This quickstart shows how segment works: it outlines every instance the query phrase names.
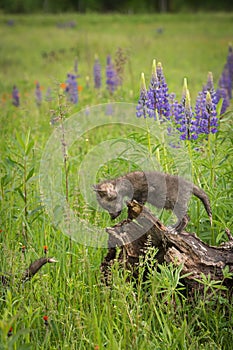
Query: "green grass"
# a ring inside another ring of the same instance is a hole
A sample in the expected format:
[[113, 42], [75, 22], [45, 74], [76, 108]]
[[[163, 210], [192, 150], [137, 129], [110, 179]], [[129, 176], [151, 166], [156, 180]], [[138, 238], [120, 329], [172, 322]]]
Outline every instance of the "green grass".
[[[123, 273], [116, 264], [113, 268], [113, 286], [102, 286], [99, 268], [107, 249], [87, 247], [81, 245], [64, 235], [47, 214], [40, 197], [39, 176], [40, 162], [47, 142], [54, 129], [49, 123], [51, 116], [58, 116], [62, 107], [66, 118], [90, 106], [111, 101], [136, 103], [139, 95], [140, 74], [144, 71], [148, 85], [151, 72], [151, 65], [154, 58], [162, 62], [169, 89], [181, 97], [183, 78], [187, 77], [193, 103], [206, 80], [208, 71], [212, 71], [216, 85], [226, 60], [228, 44], [232, 39], [233, 14], [215, 14], [175, 15], [82, 15], [72, 14], [52, 16], [0, 16], [1, 51], [0, 56], [1, 138], [0, 142], [1, 158], [1, 197], [0, 222], [1, 272], [9, 272], [14, 282], [9, 289], [1, 288], [0, 349], [103, 349], [115, 350], [124, 349], [150, 350], [177, 349], [231, 349], [233, 337], [232, 328], [232, 305], [225, 299], [217, 296], [213, 290], [212, 298], [198, 296], [190, 301], [182, 296], [179, 282], [180, 270], [167, 266], [159, 273], [152, 271], [146, 284], [140, 276], [138, 286], [127, 281], [127, 272]], [[188, 227], [189, 231], [195, 232], [208, 243], [218, 244], [226, 239], [224, 232], [226, 227], [232, 228], [232, 157], [233, 153], [232, 112], [222, 119], [219, 133], [211, 139], [208, 145], [204, 139], [186, 147], [192, 162], [193, 181], [205, 189], [209, 195], [213, 211], [214, 226], [211, 230], [202, 205], [195, 198], [190, 201], [189, 211], [191, 221]], [[105, 235], [104, 227], [112, 225], [107, 214], [91, 209], [80, 194], [78, 168], [93, 147], [110, 138], [127, 138], [145, 146], [147, 152], [144, 157], [158, 156], [155, 146], [157, 141], [153, 131], [153, 126], [148, 124], [148, 132], [115, 126], [101, 127], [87, 133], [71, 147], [68, 161], [69, 201], [78, 217], [98, 226]], [[113, 96], [109, 96], [104, 86], [98, 94], [93, 87], [92, 71], [95, 53], [99, 57], [104, 70], [107, 53], [113, 55], [119, 46], [128, 53], [123, 86]], [[79, 63], [79, 83], [83, 88], [79, 95], [78, 106], [67, 105], [66, 100], [58, 101], [59, 84], [65, 81], [67, 72], [72, 70], [76, 55]], [[44, 266], [31, 281], [22, 286], [19, 282], [21, 274], [30, 262], [43, 255], [43, 245], [49, 246], [49, 256], [54, 256], [59, 263]], [[137, 168], [137, 164], [119, 159], [114, 159], [98, 169], [98, 178], [112, 177]], [[43, 87], [43, 95], [49, 85], [53, 89], [55, 100], [49, 103], [44, 100], [40, 108], [36, 107], [34, 92], [36, 79]], [[173, 160], [161, 146], [159, 150], [162, 166], [172, 172], [174, 168]], [[17, 108], [11, 105], [10, 93], [15, 83], [20, 91], [21, 106]], [[76, 20], [76, 28], [57, 28], [56, 23]], [[12, 28], [5, 24], [10, 17], [16, 21]], [[12, 325], [14, 335], [8, 339], [7, 332]], [[49, 326], [44, 325], [43, 315], [49, 316]], [[86, 75], [90, 76], [90, 89], [86, 88]], [[160, 36], [155, 30], [160, 27], [165, 30]], [[27, 246], [25, 255], [21, 250], [23, 245]], [[205, 281], [206, 292], [209, 286]]]

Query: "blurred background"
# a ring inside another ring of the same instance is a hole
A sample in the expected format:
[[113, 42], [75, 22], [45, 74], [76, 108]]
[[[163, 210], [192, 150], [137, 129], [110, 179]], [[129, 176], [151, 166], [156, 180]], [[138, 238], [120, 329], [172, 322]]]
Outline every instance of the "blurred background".
[[45, 0], [0, 0], [0, 11], [4, 13], [22, 13], [43, 12], [47, 13], [70, 12], [75, 11], [83, 13], [92, 12], [118, 12], [122, 13], [161, 12], [183, 12], [190, 11], [188, 12], [205, 11], [233, 11], [233, 0], [152, 0], [120, 0], [116, 1], [108, 0]]

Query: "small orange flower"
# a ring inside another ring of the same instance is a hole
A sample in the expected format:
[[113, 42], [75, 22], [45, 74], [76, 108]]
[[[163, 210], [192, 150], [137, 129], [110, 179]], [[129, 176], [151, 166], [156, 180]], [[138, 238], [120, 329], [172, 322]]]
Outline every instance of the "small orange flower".
[[99, 350], [101, 348], [97, 345], [95, 345], [94, 348], [94, 350]]
[[44, 254], [47, 254], [48, 250], [48, 246], [45, 245], [43, 248], [44, 250]]
[[63, 90], [64, 89], [66, 88], [66, 83], [61, 83], [60, 86]]
[[23, 254], [24, 252], [25, 254], [26, 248], [26, 246], [23, 245], [21, 249]]
[[78, 91], [82, 91], [83, 89], [83, 87], [79, 85], [78, 86]]

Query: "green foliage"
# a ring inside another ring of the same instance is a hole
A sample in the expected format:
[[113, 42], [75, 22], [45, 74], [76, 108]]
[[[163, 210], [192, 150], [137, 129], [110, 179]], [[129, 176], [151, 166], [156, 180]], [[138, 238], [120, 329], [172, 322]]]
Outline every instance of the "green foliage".
[[[7, 274], [11, 282], [10, 287], [0, 286], [0, 349], [32, 349], [63, 350], [110, 349], [166, 350], [171, 349], [231, 349], [233, 339], [232, 306], [227, 299], [217, 296], [216, 291], [224, 287], [220, 284], [203, 277], [204, 298], [198, 295], [192, 300], [186, 299], [181, 273], [181, 267], [161, 266], [156, 271], [155, 251], [149, 250], [145, 263], [141, 264], [138, 284], [131, 280], [130, 271], [123, 271], [117, 263], [112, 268], [113, 282], [111, 286], [102, 285], [99, 267], [106, 253], [105, 249], [86, 247], [70, 241], [51, 221], [42, 204], [39, 183], [39, 169], [42, 152], [53, 129], [49, 122], [54, 116], [65, 118], [89, 106], [110, 101], [137, 102], [140, 72], [144, 70], [149, 78], [151, 62], [154, 56], [162, 61], [170, 89], [180, 97], [183, 77], [188, 75], [191, 94], [195, 96], [205, 82], [208, 70], [212, 70], [217, 80], [225, 60], [228, 42], [231, 38], [232, 15], [145, 16], [92, 15], [80, 16], [70, 14], [62, 16], [62, 21], [77, 20], [77, 28], [56, 28], [59, 16], [4, 16], [0, 17], [1, 47], [0, 63], [2, 68], [0, 73], [1, 119], [0, 200], [0, 234], [1, 274]], [[196, 232], [207, 243], [218, 244], [226, 240], [225, 227], [232, 229], [232, 200], [233, 142], [232, 111], [221, 117], [220, 131], [214, 136], [186, 145], [192, 164], [193, 180], [208, 193], [213, 210], [213, 225], [211, 229], [203, 206], [193, 197], [189, 207], [190, 222], [187, 230]], [[130, 148], [136, 142], [143, 146], [142, 150], [144, 158], [154, 156], [168, 172], [177, 173], [174, 161], [163, 143], [156, 139], [153, 120], [148, 120], [148, 130], [143, 131], [129, 127], [123, 130], [120, 125], [108, 126], [89, 131], [70, 148], [66, 165], [62, 163], [64, 186], [68, 193], [67, 200], [78, 217], [103, 228], [112, 224], [107, 214], [90, 207], [82, 196], [78, 182], [77, 169], [90, 150], [104, 140], [115, 139]], [[94, 89], [91, 75], [94, 56], [97, 52], [104, 67], [106, 54], [116, 52], [118, 46], [124, 48], [129, 54], [123, 85], [113, 96], [109, 96], [104, 86], [98, 93]], [[77, 107], [69, 105], [60, 93], [60, 83], [64, 82], [67, 73], [72, 67], [75, 56], [79, 58], [79, 84], [83, 87]], [[118, 176], [125, 172], [137, 169], [137, 158], [143, 155], [138, 147], [134, 153], [130, 162], [125, 161], [124, 155], [98, 167], [97, 180]], [[23, 272], [31, 262], [44, 254], [43, 245], [48, 245], [48, 255], [56, 257], [59, 263], [45, 265], [32, 280], [22, 285], [20, 281]], [[36, 104], [34, 94], [34, 80], [39, 80], [45, 91], [49, 85], [53, 88], [54, 100], [49, 102], [44, 100], [39, 108]], [[14, 84], [19, 87], [21, 103], [19, 108], [13, 107], [9, 95]], [[30, 1], [13, 2], [7, 1], [13, 12], [29, 5]], [[160, 37], [156, 33], [156, 27], [164, 26], [164, 32]], [[9, 18], [15, 19], [15, 26], [10, 27], [5, 24]], [[90, 89], [85, 88], [87, 74], [90, 78]], [[161, 213], [162, 220], [167, 221], [167, 213]], [[12, 336], [8, 337], [9, 327], [13, 327]], [[142, 280], [147, 268], [147, 281]], [[43, 316], [48, 316], [48, 326], [44, 321]], [[225, 270], [225, 278], [230, 278], [229, 272]], [[67, 134], [60, 141], [66, 143]], [[22, 252], [22, 246], [26, 246], [26, 252]], [[61, 3], [57, 2], [57, 11]]]

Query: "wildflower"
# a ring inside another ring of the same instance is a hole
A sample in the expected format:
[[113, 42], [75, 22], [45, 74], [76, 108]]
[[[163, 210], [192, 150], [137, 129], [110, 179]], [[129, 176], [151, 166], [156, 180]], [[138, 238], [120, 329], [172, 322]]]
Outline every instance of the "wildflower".
[[225, 112], [227, 108], [230, 104], [230, 97], [232, 94], [232, 85], [231, 78], [230, 78], [228, 65], [226, 64], [224, 67], [224, 68], [218, 83], [219, 87], [216, 92], [216, 102], [220, 102], [219, 101], [221, 98], [223, 101], [221, 110], [221, 114], [225, 113]]
[[228, 94], [228, 97], [231, 98], [232, 92], [232, 82], [230, 77], [229, 68], [227, 64], [225, 65], [218, 83], [219, 87], [222, 88], [226, 89]]
[[233, 49], [231, 44], [230, 43], [228, 50], [227, 63], [229, 74], [230, 81], [229, 92], [229, 97], [231, 100], [232, 96], [232, 92], [233, 76]]
[[107, 88], [111, 94], [116, 90], [117, 86], [117, 77], [116, 72], [113, 65], [111, 61], [111, 57], [109, 54], [107, 57], [106, 74], [106, 80]]
[[48, 246], [44, 245], [43, 250], [44, 248], [44, 254], [46, 255], [48, 251]]
[[207, 81], [206, 86], [205, 84], [204, 90], [209, 91], [211, 93], [214, 89], [213, 75], [212, 72], [208, 72]]
[[174, 117], [177, 124], [178, 124], [177, 129], [177, 130], [181, 132], [180, 139], [182, 140], [186, 140], [197, 139], [198, 135], [197, 134], [197, 125], [191, 105], [190, 94], [187, 85], [187, 81], [188, 80], [184, 79], [183, 92], [181, 103], [176, 108]]
[[211, 95], [209, 91], [206, 92], [203, 92], [196, 104], [196, 116], [198, 123], [198, 133], [201, 134], [205, 134], [216, 133], [218, 130], [218, 121], [216, 109], [216, 105], [212, 102]]
[[19, 92], [16, 86], [14, 84], [12, 92], [12, 102], [14, 106], [18, 107], [20, 105]]
[[100, 349], [99, 345], [95, 345], [94, 348], [94, 350], [99, 350]]
[[37, 106], [40, 106], [42, 101], [42, 95], [40, 85], [37, 81], [36, 83], [35, 96]]
[[225, 112], [227, 108], [230, 104], [229, 100], [232, 98], [232, 94], [233, 74], [233, 51], [232, 46], [230, 43], [228, 50], [227, 62], [224, 66], [223, 70], [218, 83], [219, 87], [216, 92], [216, 97], [218, 102], [221, 99], [223, 99], [221, 114], [225, 113]]
[[22, 253], [25, 254], [26, 250], [26, 246], [23, 245], [21, 248]]
[[227, 90], [223, 88], [218, 88], [216, 92], [216, 100], [217, 104], [222, 98], [222, 104], [220, 113], [221, 115], [225, 113], [230, 104], [230, 102]]
[[168, 89], [165, 78], [163, 72], [162, 64], [159, 62], [156, 68], [156, 64], [155, 60], [153, 60], [152, 69], [152, 74], [149, 88], [148, 93], [148, 112], [150, 117], [154, 117], [156, 119], [162, 120], [164, 116], [165, 117], [169, 120], [170, 113], [170, 109]]
[[8, 330], [7, 336], [9, 337], [13, 335], [13, 327], [10, 327], [9, 332]]
[[67, 74], [66, 86], [65, 90], [68, 95], [69, 99], [69, 101], [75, 104], [78, 102], [78, 88], [77, 79], [76, 81], [77, 76], [69, 73], [70, 74]]
[[46, 326], [48, 326], [49, 325], [48, 320], [48, 316], [46, 315], [43, 316], [44, 324]]
[[94, 81], [94, 86], [97, 90], [98, 89], [101, 87], [101, 66], [98, 58], [96, 55], [95, 59], [94, 68], [93, 67]]
[[136, 111], [136, 116], [139, 117], [143, 116], [145, 118], [147, 117], [147, 113], [148, 97], [145, 81], [144, 73], [141, 73], [141, 81], [140, 92], [140, 96], [138, 102], [138, 104], [136, 108], [137, 112]]
[[66, 89], [67, 85], [66, 83], [60, 83], [60, 88], [65, 89]]

